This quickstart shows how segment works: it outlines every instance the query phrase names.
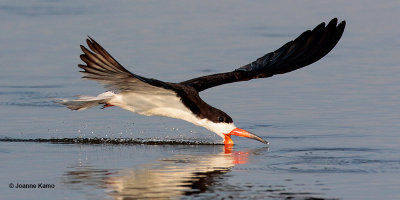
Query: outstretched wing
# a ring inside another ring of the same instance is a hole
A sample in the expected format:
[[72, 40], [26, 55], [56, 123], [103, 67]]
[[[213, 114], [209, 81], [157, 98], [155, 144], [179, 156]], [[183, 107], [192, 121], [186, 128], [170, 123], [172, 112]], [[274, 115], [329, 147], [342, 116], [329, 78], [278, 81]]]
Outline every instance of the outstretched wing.
[[87, 39], [87, 43], [90, 50], [85, 47], [81, 45], [81, 48], [84, 54], [80, 55], [81, 60], [87, 64], [85, 65], [81, 64], [77, 65], [85, 71], [81, 71], [84, 75], [82, 78], [90, 80], [94, 80], [102, 84], [107, 88], [111, 90], [122, 91], [147, 92], [161, 92], [165, 89], [171, 90], [171, 86], [164, 82], [154, 79], [146, 78], [132, 73], [127, 70], [112, 57], [103, 47], [99, 45], [96, 41], [89, 37], [89, 39]]
[[253, 62], [237, 69], [231, 72], [215, 74], [196, 78], [182, 82], [181, 83], [194, 87], [199, 92], [209, 88], [224, 84], [241, 81], [246, 81], [251, 79], [271, 77], [273, 75], [286, 73], [304, 67], [317, 61], [330, 52], [339, 41], [343, 33], [346, 23], [343, 21], [337, 25], [337, 19], [333, 18], [326, 27], [324, 22], [320, 24], [312, 30], [306, 31], [299, 36], [294, 40], [287, 43], [275, 51], [267, 54]]

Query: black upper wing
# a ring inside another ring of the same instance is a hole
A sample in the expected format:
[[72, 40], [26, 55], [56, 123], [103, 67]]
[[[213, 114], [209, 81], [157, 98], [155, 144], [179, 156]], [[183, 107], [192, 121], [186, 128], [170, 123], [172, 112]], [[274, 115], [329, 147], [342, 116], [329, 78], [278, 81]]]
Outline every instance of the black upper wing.
[[199, 92], [209, 88], [224, 84], [241, 81], [246, 81], [251, 79], [271, 77], [276, 74], [283, 74], [304, 67], [317, 61], [330, 52], [339, 41], [343, 33], [346, 23], [343, 21], [337, 25], [337, 19], [333, 18], [326, 27], [324, 22], [320, 24], [312, 30], [306, 31], [299, 36], [294, 40], [287, 43], [275, 51], [267, 54], [253, 62], [237, 69], [231, 72], [215, 74], [196, 78], [182, 82], [181, 83], [194, 87]]
[[85, 47], [81, 45], [81, 48], [84, 54], [80, 55], [81, 60], [87, 64], [85, 65], [77, 65], [85, 71], [80, 71], [84, 74], [83, 78], [85, 79], [94, 80], [106, 86], [109, 90], [125, 91], [148, 92], [164, 92], [164, 89], [170, 90], [172, 89], [170, 84], [154, 79], [146, 78], [132, 73], [127, 70], [120, 64], [100, 45], [96, 41], [89, 37], [87, 40], [87, 44], [90, 50]]

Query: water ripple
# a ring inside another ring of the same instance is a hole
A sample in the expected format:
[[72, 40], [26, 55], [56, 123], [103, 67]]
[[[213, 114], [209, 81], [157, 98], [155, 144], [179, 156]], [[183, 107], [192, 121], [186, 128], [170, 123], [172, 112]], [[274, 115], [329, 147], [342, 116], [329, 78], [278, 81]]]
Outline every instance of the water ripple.
[[39, 102], [31, 102], [27, 103], [21, 102], [0, 102], [0, 105], [14, 106], [23, 107], [64, 107], [51, 101], [41, 101]]
[[19, 89], [28, 89], [39, 88], [43, 89], [50, 88], [62, 88], [65, 86], [57, 84], [52, 84], [50, 85], [1, 85], [0, 88], [4, 88]]
[[342, 147], [335, 147], [333, 148], [310, 148], [292, 149], [285, 149], [278, 151], [281, 152], [313, 152], [324, 151], [328, 151], [332, 152], [333, 151], [344, 151], [361, 152], [374, 152], [379, 151], [378, 149], [366, 148], [360, 148]]
[[390, 156], [386, 157], [376, 156], [377, 155], [385, 154], [385, 149], [379, 149], [360, 147], [340, 147], [328, 148], [322, 147], [324, 148], [313, 148], [291, 149], [285, 149], [277, 151], [280, 156], [275, 163], [271, 163], [267, 168], [274, 170], [285, 171], [293, 173], [379, 173], [391, 171], [399, 171], [400, 167], [400, 160], [394, 159]]
[[62, 15], [80, 15], [86, 13], [86, 12], [85, 8], [80, 7], [76, 6], [51, 6], [47, 5], [29, 6], [20, 6], [6, 5], [2, 5], [1, 4], [0, 9], [1, 10], [18, 15], [27, 16], [41, 16]]
[[60, 105], [53, 102], [52, 100], [57, 94], [49, 92], [27, 91], [18, 91], [18, 89], [47, 88], [56, 88], [60, 86], [56, 85], [42, 85], [40, 86], [0, 86], [1, 88], [16, 89], [9, 91], [0, 91], [0, 96], [4, 97], [0, 103], [0, 105], [10, 106], [27, 107], [61, 107]]

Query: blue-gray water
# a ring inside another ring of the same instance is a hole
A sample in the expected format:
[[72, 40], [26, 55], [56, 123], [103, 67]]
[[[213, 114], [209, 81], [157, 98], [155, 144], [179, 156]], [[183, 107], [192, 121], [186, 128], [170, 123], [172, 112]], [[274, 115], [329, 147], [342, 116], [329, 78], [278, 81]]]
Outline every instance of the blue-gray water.
[[[137, 198], [226, 199], [400, 199], [400, 53], [399, 1], [388, 1], [216, 1], [54, 1], [50, 0], [20, 1], [0, 1], [0, 140], [0, 199], [133, 199]], [[72, 98], [78, 94], [93, 95], [103, 92], [103, 88], [95, 82], [82, 80], [76, 65], [80, 63], [80, 46], [89, 35], [98, 41], [126, 68], [137, 74], [167, 81], [180, 81], [206, 74], [228, 71], [247, 63], [273, 50], [323, 21], [328, 21], [334, 17], [348, 22], [342, 39], [333, 51], [319, 62], [300, 70], [270, 78], [221, 86], [200, 93], [209, 104], [228, 112], [238, 126], [256, 133], [271, 142], [268, 147], [256, 141], [234, 138], [236, 144], [233, 149], [226, 149], [221, 145], [203, 145], [220, 142], [220, 138], [204, 129], [179, 120], [140, 116], [118, 108], [94, 109], [75, 113], [53, 103], [52, 98]], [[15, 139], [47, 139], [52, 138], [75, 138], [77, 142], [27, 141], [11, 142]], [[54, 188], [9, 188], [10, 184], [53, 184]], [[157, 144], [118, 143], [127, 137], [127, 141], [157, 141]], [[92, 139], [102, 144], [79, 142], [85, 139]], [[185, 141], [202, 143], [202, 145], [188, 145]], [[93, 138], [103, 138], [111, 143], [101, 143], [101, 139]]]

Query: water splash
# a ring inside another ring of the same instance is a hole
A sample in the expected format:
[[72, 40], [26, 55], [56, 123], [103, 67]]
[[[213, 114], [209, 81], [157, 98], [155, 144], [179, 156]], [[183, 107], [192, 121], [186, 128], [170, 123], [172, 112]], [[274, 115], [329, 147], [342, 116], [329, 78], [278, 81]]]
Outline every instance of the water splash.
[[8, 138], [0, 138], [0, 142], [26, 142], [45, 143], [68, 144], [102, 144], [123, 145], [222, 145], [221, 143], [217, 143], [208, 141], [188, 140], [180, 139], [172, 139], [150, 138], [99, 138], [96, 137], [92, 138], [42, 138], [30, 139]]

